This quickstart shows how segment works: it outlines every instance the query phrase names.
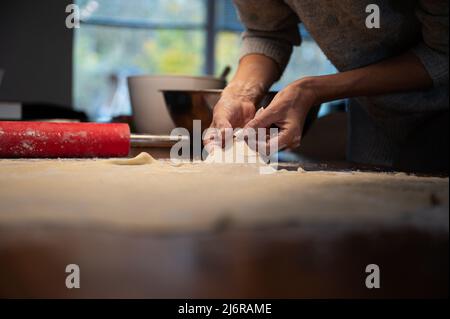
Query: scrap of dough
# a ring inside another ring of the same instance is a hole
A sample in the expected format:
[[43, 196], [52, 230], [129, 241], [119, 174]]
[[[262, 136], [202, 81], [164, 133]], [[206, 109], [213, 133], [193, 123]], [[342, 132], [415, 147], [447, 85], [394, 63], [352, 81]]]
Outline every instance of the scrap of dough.
[[228, 163], [235, 164], [233, 163], [242, 164], [266, 164], [262, 159], [258, 153], [250, 148], [244, 140], [240, 140], [234, 139], [232, 147], [227, 147], [224, 149], [220, 146], [214, 146], [205, 161], [207, 163], [213, 163], [224, 164]]
[[110, 160], [109, 163], [116, 165], [121, 165], [128, 166], [126, 165], [133, 166], [151, 164], [157, 163], [157, 160], [155, 159], [149, 154], [145, 152], [142, 152], [137, 156], [133, 158], [129, 159]]
[[233, 142], [233, 147], [229, 147], [224, 149], [220, 146], [214, 146], [211, 152], [208, 156], [204, 162], [208, 164], [248, 164], [253, 165], [259, 168], [260, 174], [264, 175], [268, 175], [276, 173], [278, 171], [272, 167], [263, 160], [259, 154], [259, 153], [250, 148], [246, 142], [237, 138], [235, 138]]

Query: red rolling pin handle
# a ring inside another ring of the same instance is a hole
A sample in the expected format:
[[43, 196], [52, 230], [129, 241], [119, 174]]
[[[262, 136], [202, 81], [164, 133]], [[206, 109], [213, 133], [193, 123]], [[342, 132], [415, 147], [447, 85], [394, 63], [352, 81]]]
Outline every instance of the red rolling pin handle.
[[83, 158], [104, 157], [123, 157], [128, 156], [130, 145], [130, 130], [128, 124], [107, 124], [85, 123], [57, 123], [35, 122], [0, 122], [0, 158]]

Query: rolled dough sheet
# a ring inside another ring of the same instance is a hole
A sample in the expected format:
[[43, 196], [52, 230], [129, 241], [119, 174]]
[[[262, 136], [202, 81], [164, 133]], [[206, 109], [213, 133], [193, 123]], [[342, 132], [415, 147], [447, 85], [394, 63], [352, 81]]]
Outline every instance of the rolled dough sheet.
[[[401, 225], [437, 229], [448, 232], [449, 186], [448, 178], [426, 178], [411, 176], [388, 174], [324, 172], [279, 172], [269, 175], [261, 175], [254, 165], [187, 163], [177, 167], [169, 162], [158, 161], [158, 165], [113, 165], [110, 160], [0, 160], [0, 228], [12, 225], [58, 225], [98, 227], [150, 232], [207, 231], [217, 229], [226, 219], [228, 227], [253, 227], [263, 225], [282, 225], [291, 224], [304, 226], [322, 224], [336, 225], [333, 229], [345, 227], [371, 227], [375, 225]], [[149, 163], [148, 159], [138, 163]]]

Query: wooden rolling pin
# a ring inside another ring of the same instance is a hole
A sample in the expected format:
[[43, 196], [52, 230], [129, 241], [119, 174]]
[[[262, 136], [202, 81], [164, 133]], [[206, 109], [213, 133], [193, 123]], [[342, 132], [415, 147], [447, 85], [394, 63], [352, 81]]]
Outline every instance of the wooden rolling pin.
[[181, 141], [188, 141], [189, 137], [183, 136], [131, 135], [128, 124], [67, 123], [29, 122], [0, 122], [0, 158], [95, 158], [124, 157], [128, 156], [131, 147], [170, 147]]

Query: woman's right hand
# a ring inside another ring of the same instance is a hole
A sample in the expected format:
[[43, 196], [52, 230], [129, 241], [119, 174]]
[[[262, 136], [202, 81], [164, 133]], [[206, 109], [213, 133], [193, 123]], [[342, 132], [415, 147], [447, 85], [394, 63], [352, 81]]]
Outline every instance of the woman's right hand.
[[261, 93], [259, 88], [237, 83], [232, 83], [224, 90], [219, 101], [215, 107], [213, 113], [213, 120], [210, 128], [224, 129], [227, 128], [243, 128], [248, 122], [254, 118], [256, 110], [255, 103]]
[[[257, 89], [252, 89], [236, 83], [232, 83], [224, 90], [219, 101], [214, 108], [213, 115], [213, 119], [210, 128], [221, 131], [222, 140], [225, 136], [225, 130], [228, 129], [242, 128], [255, 117], [256, 109], [255, 104], [257, 97]], [[217, 141], [217, 139], [210, 134], [206, 134], [204, 138], [205, 147], [213, 141]]]

